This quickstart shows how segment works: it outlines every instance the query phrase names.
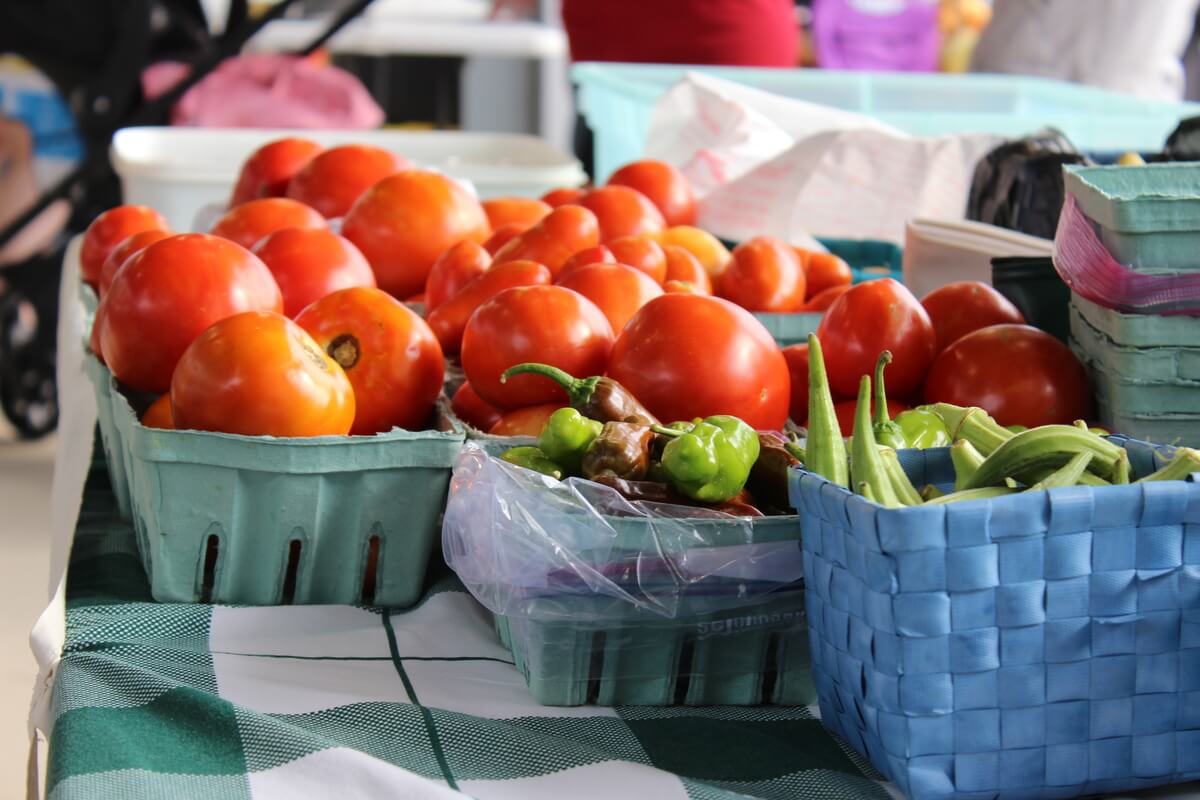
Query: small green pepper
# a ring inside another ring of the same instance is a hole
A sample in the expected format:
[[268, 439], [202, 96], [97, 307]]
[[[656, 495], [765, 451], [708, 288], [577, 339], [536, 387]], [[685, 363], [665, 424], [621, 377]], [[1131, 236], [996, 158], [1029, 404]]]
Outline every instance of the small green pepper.
[[709, 503], [721, 503], [729, 500], [741, 492], [758, 457], [760, 446], [757, 434], [751, 427], [736, 417], [719, 415], [707, 418], [694, 424], [685, 432], [662, 426], [654, 426], [655, 432], [672, 438], [663, 451], [662, 465], [672, 485], [681, 493], [696, 500]]
[[928, 409], [920, 407], [899, 413], [893, 421], [900, 428], [906, 443], [906, 447], [921, 449], [950, 446], [952, 442], [950, 431], [940, 416]]
[[531, 446], [522, 446], [508, 449], [501, 455], [501, 459], [509, 463], [544, 474], [559, 480], [564, 477], [564, 471], [560, 465], [549, 459], [541, 449]]
[[904, 449], [909, 446], [900, 426], [889, 418], [884, 380], [884, 369], [892, 360], [891, 351], [885, 350], [879, 354], [875, 370], [873, 424], [872, 428], [874, 437], [877, 444], [897, 450]]
[[587, 418], [575, 409], [568, 407], [559, 409], [552, 414], [543, 428], [538, 439], [538, 446], [546, 457], [559, 464], [572, 474], [579, 474], [581, 462], [584, 454], [592, 443], [600, 434], [603, 427], [603, 423]]

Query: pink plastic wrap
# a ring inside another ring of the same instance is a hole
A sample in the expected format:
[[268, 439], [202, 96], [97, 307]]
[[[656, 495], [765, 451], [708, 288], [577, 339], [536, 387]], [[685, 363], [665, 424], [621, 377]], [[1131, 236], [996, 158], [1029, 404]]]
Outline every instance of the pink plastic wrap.
[[1172, 275], [1155, 275], [1139, 273], [1118, 262], [1101, 241], [1094, 224], [1081, 210], [1072, 196], [1067, 195], [1055, 237], [1054, 265], [1066, 284], [1076, 293], [1097, 304], [1127, 313], [1200, 316], [1200, 273]]

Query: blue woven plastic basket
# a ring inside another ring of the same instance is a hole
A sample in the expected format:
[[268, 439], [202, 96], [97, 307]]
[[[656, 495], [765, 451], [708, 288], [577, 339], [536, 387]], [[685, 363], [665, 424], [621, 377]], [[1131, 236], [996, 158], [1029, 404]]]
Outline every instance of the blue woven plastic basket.
[[[940, 506], [885, 510], [803, 469], [791, 474], [791, 490], [804, 532], [806, 595], [814, 676], [824, 724], [859, 750], [913, 799], [1054, 798], [1133, 789], [1200, 778], [1200, 484], [1180, 481], [1097, 488], [1076, 487]], [[954, 478], [948, 450], [906, 451], [901, 458], [915, 483], [946, 483]], [[1156, 449], [1142, 443], [1127, 442], [1135, 475], [1152, 469]]]

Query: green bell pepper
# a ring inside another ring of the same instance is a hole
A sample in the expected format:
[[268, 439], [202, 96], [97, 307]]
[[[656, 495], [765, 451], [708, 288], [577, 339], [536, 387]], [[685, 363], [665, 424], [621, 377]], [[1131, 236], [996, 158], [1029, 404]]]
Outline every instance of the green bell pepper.
[[949, 429], [940, 416], [926, 408], [920, 407], [899, 413], [893, 421], [901, 431], [905, 442], [904, 447], [922, 449], [951, 446], [952, 439]]
[[587, 418], [574, 408], [567, 407], [555, 411], [548, 420], [538, 438], [538, 446], [547, 458], [561, 465], [571, 474], [579, 475], [582, 457], [592, 443], [601, 433], [603, 426], [601, 422]]
[[501, 459], [509, 463], [544, 474], [559, 480], [564, 477], [564, 471], [560, 465], [546, 457], [545, 453], [537, 447], [527, 446], [520, 446], [506, 450], [501, 456]]
[[741, 492], [758, 457], [760, 446], [757, 434], [749, 425], [734, 416], [716, 415], [695, 423], [685, 431], [663, 426], [654, 426], [655, 432], [672, 438], [663, 451], [662, 466], [674, 489], [691, 498], [706, 503], [721, 503], [729, 500]]

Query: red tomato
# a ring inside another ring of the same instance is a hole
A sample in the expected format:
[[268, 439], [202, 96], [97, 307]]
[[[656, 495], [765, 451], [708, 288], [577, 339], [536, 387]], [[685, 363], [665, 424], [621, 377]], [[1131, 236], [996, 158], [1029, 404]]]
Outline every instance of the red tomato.
[[252, 436], [304, 437], [348, 434], [355, 415], [355, 396], [349, 380], [339, 365], [324, 352], [300, 326], [282, 315], [266, 312], [243, 312], [220, 320], [194, 340], [180, 359], [171, 382], [171, 402], [174, 421], [178, 429], [205, 430]]
[[217, 321], [243, 311], [282, 311], [282, 296], [268, 268], [252, 253], [226, 240], [205, 234], [182, 234], [154, 243], [128, 261], [118, 272], [102, 304], [105, 308], [101, 336], [102, 353], [115, 376], [133, 390], [162, 393], [170, 386], [172, 373], [182, 353], [200, 333]]
[[576, 187], [561, 187], [548, 192], [541, 197], [541, 200], [553, 208], [569, 204], [577, 204], [578, 200], [586, 194], [586, 190]]
[[174, 429], [174, 425], [169, 392], [161, 395], [149, 406], [142, 416], [140, 421], [143, 427], [161, 429]]
[[695, 284], [687, 281], [673, 280], [666, 280], [662, 286], [664, 293], [675, 294], [710, 295]]
[[627, 236], [613, 239], [606, 244], [618, 263], [632, 267], [648, 275], [657, 284], [661, 284], [666, 279], [667, 265], [665, 253], [658, 243], [646, 236]]
[[980, 329], [958, 339], [938, 356], [925, 382], [925, 397], [929, 400], [983, 408], [1002, 425], [1021, 425], [1032, 427], [1048, 424], [1068, 424], [1077, 419], [1086, 419], [1091, 409], [1091, 399], [1085, 370], [1067, 346], [1049, 334], [1027, 325], [1003, 324]]
[[367, 435], [388, 431], [395, 427], [416, 430], [427, 428], [444, 379], [444, 361], [441, 348], [429, 327], [417, 314], [380, 289], [359, 287], [344, 289], [330, 294], [307, 307], [295, 321], [312, 336], [319, 347], [341, 366], [353, 387], [355, 402], [355, 412], [351, 435]]
[[682, 246], [671, 244], [666, 244], [661, 246], [666, 259], [666, 281], [685, 282], [694, 285], [697, 294], [712, 294], [712, 289], [711, 279], [707, 271], [696, 257], [688, 250]]
[[156, 229], [150, 229], [132, 235], [121, 242], [117, 247], [113, 249], [103, 263], [97, 287], [98, 297], [103, 298], [111, 286], [114, 277], [118, 269], [131, 257], [155, 242], [174, 235], [171, 231]]
[[287, 228], [274, 232], [260, 242], [253, 250], [271, 271], [278, 284], [283, 297], [285, 315], [293, 319], [310, 304], [337, 290], [353, 287], [375, 287], [375, 279], [367, 261], [352, 243], [328, 229]]
[[80, 274], [83, 281], [94, 287], [98, 284], [103, 264], [111, 251], [133, 234], [152, 229], [168, 230], [168, 223], [157, 211], [145, 206], [125, 205], [110, 209], [97, 216], [86, 230], [80, 252]]
[[929, 315], [936, 335], [938, 352], [942, 351], [963, 336], [975, 330], [999, 324], [1024, 324], [1025, 320], [1020, 311], [1003, 295], [987, 284], [977, 281], [964, 281], [945, 285], [927, 294], [921, 301]]
[[803, 269], [793, 249], [778, 239], [763, 236], [754, 238], [736, 247], [730, 264], [717, 280], [718, 294], [751, 311], [772, 312], [797, 312], [804, 304], [806, 281]]
[[498, 264], [506, 261], [529, 260], [544, 264], [551, 272], [556, 277], [568, 259], [575, 253], [598, 244], [599, 230], [597, 220], [591, 212], [579, 206], [568, 205], [556, 209], [539, 223], [511, 241], [496, 254], [494, 263]]
[[426, 296], [424, 292], [411, 296], [402, 301], [406, 304], [413, 304], [424, 305]]
[[602, 312], [592, 302], [576, 292], [558, 286], [527, 286], [506, 290], [480, 306], [470, 318], [463, 335], [461, 361], [467, 379], [481, 398], [496, 407], [509, 409], [544, 403], [566, 401], [563, 388], [543, 376], [521, 374], [502, 384], [500, 376], [508, 368], [524, 362], [547, 363], [580, 378], [603, 374], [613, 342], [612, 328]]
[[840, 297], [852, 288], [850, 284], [833, 286], [826, 289], [815, 295], [810, 294], [810, 298], [800, 310], [807, 312], [824, 312]]
[[343, 217], [359, 197], [377, 182], [388, 176], [411, 167], [411, 163], [405, 158], [378, 147], [364, 144], [349, 144], [331, 148], [315, 156], [292, 178], [287, 187], [286, 195], [312, 207], [328, 219]]
[[676, 167], [665, 162], [653, 160], [641, 160], [625, 165], [610, 176], [607, 185], [622, 185], [638, 190], [653, 202], [662, 214], [668, 226], [694, 225], [696, 217], [696, 202], [690, 182]]
[[911, 397], [920, 387], [935, 355], [935, 336], [927, 312], [903, 285], [892, 279], [879, 279], [857, 284], [835, 301], [822, 318], [817, 333], [822, 344], [830, 384], [834, 393], [845, 397], [856, 396], [861, 375], [872, 375], [879, 353], [886, 349], [892, 352], [894, 359], [886, 368], [886, 383], [889, 393], [898, 398]]
[[447, 249], [461, 241], [485, 242], [490, 233], [486, 216], [478, 200], [456, 182], [440, 174], [418, 170], [408, 170], [385, 178], [367, 191], [347, 214], [343, 226], [343, 234], [358, 246], [373, 267], [379, 287], [399, 299], [422, 291], [432, 265]]
[[616, 341], [609, 364], [608, 374], [628, 389], [663, 422], [685, 420], [716, 414], [732, 414], [759, 430], [780, 430], [786, 421], [791, 396], [787, 362], [769, 332], [750, 313], [725, 300], [708, 296], [668, 293], [647, 303], [628, 323]]
[[424, 300], [427, 314], [445, 303], [490, 268], [492, 258], [488, 251], [475, 242], [464, 241], [450, 248], [434, 263], [426, 282]]
[[593, 247], [588, 247], [574, 254], [565, 262], [556, 279], [560, 280], [577, 268], [595, 263], [618, 263], [610, 249], [603, 245], [598, 245]]
[[487, 432], [504, 416], [502, 412], [484, 401], [478, 396], [468, 382], [464, 382], [455, 393], [451, 402], [451, 409], [458, 418], [478, 430]]
[[478, 307], [505, 290], [521, 286], [548, 285], [553, 281], [550, 272], [544, 265], [529, 261], [514, 261], [496, 265], [468, 284], [448, 300], [428, 314], [428, 322], [446, 354], [453, 355], [460, 351], [464, 332], [469, 320]]
[[250, 201], [233, 208], [217, 221], [209, 233], [234, 242], [250, 250], [265, 237], [279, 230], [290, 228], [327, 228], [326, 220], [314, 209], [291, 198], [275, 197]]
[[484, 200], [482, 205], [493, 230], [509, 224], [519, 225], [523, 229], [528, 229], [539, 222], [552, 211], [552, 206], [540, 200], [521, 197], [503, 197]]
[[525, 436], [538, 437], [552, 414], [566, 405], [562, 403], [546, 403], [522, 408], [507, 412], [488, 430], [489, 434], [497, 436]]
[[559, 280], [557, 285], [576, 291], [589, 299], [604, 313], [614, 332], [620, 332], [631, 317], [646, 303], [663, 293], [661, 287], [645, 273], [622, 264], [595, 263], [577, 268]]
[[107, 313], [106, 305], [102, 300], [98, 306], [94, 317], [92, 326], [89, 336], [89, 349], [102, 363], [106, 363], [102, 351], [102, 339]]
[[[852, 435], [857, 404], [857, 399], [845, 399], [835, 403], [834, 409], [843, 436], [848, 437]], [[889, 418], [893, 418], [898, 414], [909, 409], [904, 403], [888, 398], [887, 402]], [[871, 404], [871, 412], [874, 413], [874, 398], [872, 395]]]
[[791, 420], [800, 425], [805, 425], [808, 416], [809, 396], [808, 381], [809, 359], [808, 343], [800, 343], [781, 348], [788, 365], [791, 385], [790, 406], [789, 416]]
[[827, 253], [801, 251], [797, 248], [806, 272], [807, 298], [814, 298], [822, 292], [830, 288], [851, 284], [853, 280], [852, 270], [846, 262], [837, 256]]
[[274, 141], [260, 147], [243, 164], [230, 203], [231, 207], [259, 198], [283, 196], [291, 179], [324, 148], [317, 143], [307, 139], [291, 137]]
[[490, 237], [484, 242], [483, 247], [489, 254], [494, 256], [497, 253], [509, 242], [527, 230], [525, 226], [514, 224], [507, 224], [494, 228]]
[[657, 207], [643, 194], [626, 186], [605, 186], [590, 191], [577, 200], [578, 204], [592, 211], [599, 221], [600, 242], [606, 243], [619, 237], [661, 233], [667, 225]]

